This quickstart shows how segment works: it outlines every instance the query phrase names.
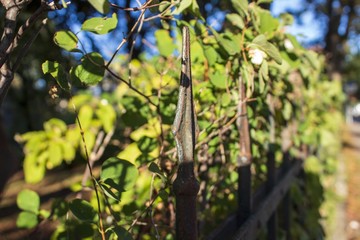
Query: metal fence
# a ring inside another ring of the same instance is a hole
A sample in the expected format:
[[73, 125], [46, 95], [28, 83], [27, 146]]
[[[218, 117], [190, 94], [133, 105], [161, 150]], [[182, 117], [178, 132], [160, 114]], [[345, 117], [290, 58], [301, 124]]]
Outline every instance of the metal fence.
[[[276, 239], [276, 235], [278, 226], [276, 213], [282, 201], [281, 207], [283, 222], [281, 227], [286, 234], [286, 239], [291, 239], [290, 230], [290, 203], [289, 188], [301, 171], [303, 161], [299, 159], [291, 159], [287, 149], [283, 149], [283, 161], [281, 167], [276, 170], [275, 163], [275, 152], [270, 146], [267, 157], [267, 181], [252, 195], [251, 182], [251, 145], [248, 119], [246, 109], [245, 88], [241, 78], [239, 78], [240, 91], [239, 96], [240, 103], [238, 108], [239, 116], [236, 123], [239, 133], [239, 139], [240, 153], [238, 157], [238, 211], [230, 216], [206, 238], [210, 240], [217, 239], [255, 239], [257, 235], [257, 230], [267, 228], [268, 239]], [[176, 115], [172, 129], [176, 142], [179, 160], [177, 176], [173, 186], [176, 199], [176, 238], [180, 240], [190, 240], [197, 239], [196, 197], [199, 190], [199, 184], [194, 175], [194, 152], [196, 139], [197, 125], [192, 93], [192, 87], [190, 53], [190, 45], [189, 28], [183, 27], [183, 36], [182, 64], [179, 95]]]

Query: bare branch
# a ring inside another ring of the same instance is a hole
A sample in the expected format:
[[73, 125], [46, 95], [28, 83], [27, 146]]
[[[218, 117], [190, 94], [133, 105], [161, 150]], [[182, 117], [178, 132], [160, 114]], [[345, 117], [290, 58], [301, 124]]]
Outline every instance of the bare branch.
[[5, 17], [5, 21], [4, 30], [1, 38], [0, 47], [0, 67], [2, 67], [5, 62], [8, 58], [8, 55], [12, 49], [11, 46], [15, 37], [15, 36], [17, 17], [20, 12], [26, 5], [32, 1], [33, 0], [14, 0], [1, 0], [2, 5], [3, 5], [6, 10]]
[[9, 69], [7, 64], [5, 64], [1, 67], [0, 78], [0, 106], [1, 106], [4, 99], [10, 86], [12, 80], [14, 76], [13, 77], [13, 72]]

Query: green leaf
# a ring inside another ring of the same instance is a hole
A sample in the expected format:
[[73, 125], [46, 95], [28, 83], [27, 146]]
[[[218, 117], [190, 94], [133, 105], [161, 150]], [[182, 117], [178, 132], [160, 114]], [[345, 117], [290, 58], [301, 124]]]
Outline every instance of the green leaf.
[[228, 14], [226, 15], [226, 19], [234, 26], [240, 28], [238, 29], [243, 29], [245, 25], [243, 19], [240, 15], [234, 13], [232, 14]]
[[132, 236], [127, 230], [122, 227], [118, 226], [116, 226], [112, 228], [111, 227], [111, 231], [116, 235], [118, 239], [125, 240], [133, 240]]
[[210, 82], [215, 86], [222, 89], [226, 89], [227, 85], [227, 77], [225, 71], [225, 69], [218, 69], [214, 72], [212, 72], [209, 74]]
[[24, 169], [25, 181], [28, 183], [36, 183], [42, 180], [45, 174], [45, 163], [38, 163], [37, 161], [38, 155], [36, 154], [32, 154], [28, 153], [25, 157], [24, 162]]
[[95, 52], [87, 54], [81, 59], [82, 63], [74, 68], [74, 75], [82, 82], [89, 85], [94, 85], [98, 83], [103, 79], [105, 71], [104, 64], [104, 60], [100, 54]]
[[70, 89], [68, 73], [65, 70], [62, 65], [61, 66], [58, 62], [46, 61], [42, 64], [42, 70], [45, 75], [45, 78], [49, 78], [56, 81], [61, 88], [65, 90], [69, 90]]
[[284, 103], [284, 105], [282, 109], [282, 113], [285, 120], [290, 120], [290, 119], [292, 115], [292, 106], [291, 104], [287, 99]]
[[112, 16], [113, 17], [107, 18], [109, 17], [100, 18], [102, 17], [97, 17], [91, 18], [85, 21], [82, 25], [81, 29], [85, 31], [89, 31], [98, 34], [106, 34], [116, 28], [118, 21], [117, 16], [114, 12]]
[[287, 13], [284, 13], [280, 14], [280, 17], [283, 23], [283, 25], [288, 26], [288, 25], [292, 25], [294, 21], [294, 17], [291, 14]]
[[64, 121], [60, 120], [62, 119], [52, 118], [44, 123], [43, 125], [46, 132], [55, 132], [57, 136], [61, 136], [63, 132], [65, 132], [67, 130], [67, 126]]
[[269, 79], [269, 75], [268, 64], [266, 60], [265, 59], [262, 63], [260, 68], [259, 71], [261, 75], [264, 79], [264, 80], [268, 81]]
[[55, 142], [54, 142], [50, 144], [49, 143], [48, 154], [48, 161], [46, 165], [48, 169], [52, 169], [55, 167], [59, 166], [62, 162], [63, 157], [62, 154], [62, 149], [61, 145]]
[[38, 216], [32, 212], [22, 211], [18, 216], [17, 218], [16, 225], [19, 228], [30, 228], [28, 229], [35, 227], [38, 223]]
[[260, 4], [267, 3], [271, 3], [274, 1], [272, 0], [258, 0], [257, 2], [258, 6]]
[[17, 205], [20, 209], [28, 211], [33, 213], [36, 214], [39, 212], [40, 203], [40, 199], [37, 193], [31, 190], [25, 189], [24, 188], [17, 196]]
[[215, 62], [216, 64], [218, 58], [218, 54], [216, 50], [210, 45], [206, 45], [202, 44], [203, 48], [204, 54], [208, 62], [209, 66], [211, 66], [215, 65]]
[[78, 114], [78, 118], [80, 122], [82, 129], [85, 131], [90, 128], [93, 119], [94, 113], [94, 112], [91, 106], [87, 105], [83, 105], [80, 109]]
[[97, 213], [90, 203], [84, 200], [80, 199], [73, 199], [69, 204], [69, 208], [74, 215], [76, 217], [80, 220], [83, 221], [92, 222], [96, 222], [98, 217], [98, 215]]
[[178, 15], [182, 13], [183, 11], [191, 6], [192, 2], [192, 0], [182, 0], [177, 7], [173, 12], [172, 14], [174, 15]]
[[115, 127], [116, 113], [112, 105], [106, 103], [104, 104], [100, 104], [99, 108], [96, 110], [96, 114], [102, 125], [106, 133], [110, 132]]
[[104, 192], [106, 196], [107, 196], [113, 199], [113, 200], [120, 201], [119, 197], [105, 184], [104, 183], [100, 183], [100, 186]]
[[167, 1], [161, 1], [161, 2], [158, 8], [160, 12], [162, 12], [166, 10], [167, 10], [167, 9], [171, 4], [171, 2]]
[[167, 201], [169, 196], [168, 192], [167, 192], [163, 189], [159, 191], [159, 195], [160, 197], [163, 201]]
[[159, 54], [165, 57], [168, 57], [173, 53], [176, 48], [175, 43], [174, 45], [173, 40], [170, 36], [169, 31], [165, 30], [158, 30], [155, 32], [155, 36], [159, 52], [161, 53]]
[[[88, 153], [91, 153], [93, 147], [94, 147], [96, 139], [96, 135], [90, 130], [84, 132], [84, 137]], [[86, 156], [85, 151], [84, 144], [81, 138], [80, 142], [81, 140], [80, 146], [81, 148], [81, 152], [85, 158]]]
[[51, 214], [50, 211], [43, 209], [42, 208], [39, 212], [40, 217], [43, 218], [49, 218]]
[[55, 44], [64, 49], [68, 51], [71, 51], [77, 48], [78, 39], [76, 35], [70, 31], [62, 30], [57, 32], [56, 32], [54, 36], [54, 40]]
[[248, 0], [231, 0], [231, 2], [234, 8], [240, 15], [240, 16], [244, 17], [248, 15]]
[[75, 147], [69, 142], [65, 141], [61, 144], [62, 148], [62, 151], [64, 160], [68, 163], [69, 163], [73, 160], [74, 160], [76, 152], [75, 151]]
[[157, 146], [158, 148], [158, 142], [156, 138], [152, 138], [145, 136], [143, 136], [136, 142], [138, 146], [138, 147], [142, 153], [149, 153], [153, 151]]
[[69, 207], [68, 208], [68, 203], [64, 200], [60, 199], [56, 199], [52, 204], [51, 210], [52, 208], [53, 216], [56, 218], [54, 219], [59, 218], [65, 216], [67, 214]]
[[265, 33], [272, 33], [277, 29], [279, 25], [279, 21], [272, 16], [269, 10], [259, 10], [260, 23], [259, 28], [260, 33], [264, 34]]
[[246, 96], [250, 98], [254, 90], [254, 70], [252, 64], [244, 63], [241, 67], [241, 74], [243, 79], [246, 84], [247, 89], [246, 90]]
[[240, 53], [242, 44], [240, 35], [234, 35], [230, 33], [222, 34], [217, 33], [214, 29], [210, 27], [211, 30], [217, 41], [221, 47], [225, 50], [227, 54], [231, 56], [236, 54]]
[[110, 5], [108, 1], [106, 0], [88, 0], [91, 5], [99, 12], [103, 14], [104, 14], [108, 13], [110, 9]]
[[225, 107], [229, 105], [231, 102], [231, 95], [230, 95], [227, 93], [223, 93], [221, 96], [221, 105]]
[[158, 165], [156, 163], [152, 162], [151, 162], [148, 168], [150, 172], [151, 171], [153, 173], [160, 175], [158, 176], [163, 176], [163, 174], [160, 169]]
[[249, 45], [254, 45], [266, 53], [273, 59], [274, 59], [276, 63], [280, 64], [282, 63], [282, 59], [279, 51], [274, 45], [267, 41], [266, 36], [262, 34], [260, 35], [259, 35], [255, 38], [253, 40], [251, 44]]
[[102, 171], [101, 169], [100, 179], [103, 181], [110, 179], [122, 189], [125, 191], [130, 189], [135, 183], [136, 180], [138, 176], [138, 171], [136, 167], [131, 163], [125, 160], [117, 158], [118, 157], [114, 157], [107, 159], [102, 165]]

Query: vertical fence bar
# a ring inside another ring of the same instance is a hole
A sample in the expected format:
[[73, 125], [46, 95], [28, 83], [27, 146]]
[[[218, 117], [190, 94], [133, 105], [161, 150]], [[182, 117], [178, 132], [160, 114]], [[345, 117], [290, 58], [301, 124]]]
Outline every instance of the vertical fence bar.
[[[283, 155], [282, 168], [282, 176], [283, 176], [288, 172], [291, 167], [290, 154], [289, 152], [292, 145], [291, 135], [293, 131], [293, 127], [291, 123], [287, 123], [285, 128], [282, 130], [281, 135], [282, 142], [281, 145]], [[291, 217], [290, 215], [291, 207], [290, 188], [285, 195], [282, 202], [281, 215], [281, 221], [282, 219], [281, 226], [280, 226], [285, 233], [285, 238], [286, 240], [290, 240], [291, 238], [290, 226], [291, 224]]]
[[[281, 228], [284, 230], [285, 234], [285, 238], [286, 240], [290, 240], [291, 238], [290, 230], [291, 220], [290, 211], [291, 211], [290, 192], [291, 191], [287, 191], [286, 195], [284, 197], [282, 207], [282, 220], [283, 220]], [[283, 165], [284, 173], [288, 171], [290, 167], [290, 155], [288, 151], [285, 151], [283, 157]]]
[[[276, 175], [275, 156], [275, 152], [273, 144], [270, 144], [267, 156], [267, 174], [266, 191], [269, 195], [275, 186], [276, 182]], [[271, 216], [268, 221], [267, 225], [268, 235], [267, 239], [272, 240], [276, 239], [277, 224], [276, 217], [276, 210]]]
[[239, 79], [239, 92], [238, 115], [237, 122], [236, 122], [239, 134], [239, 146], [240, 150], [238, 158], [238, 208], [237, 225], [240, 226], [248, 219], [251, 214], [251, 157], [252, 159], [251, 151], [251, 147], [249, 127], [246, 105], [245, 85], [241, 76]]
[[[275, 120], [275, 113], [274, 100], [272, 95], [268, 94], [267, 96], [267, 100], [269, 107], [270, 112], [269, 121], [270, 124], [269, 143], [267, 155], [267, 163], [266, 161], [267, 169], [267, 174], [266, 191], [269, 195], [274, 188], [276, 183], [276, 176], [275, 153], [275, 142], [276, 134], [275, 129], [276, 131]], [[267, 223], [268, 239], [272, 240], [276, 239], [277, 231], [277, 229], [276, 210], [271, 216]]]
[[177, 176], [173, 184], [173, 188], [176, 199], [176, 238], [179, 240], [193, 240], [197, 239], [197, 225], [196, 202], [196, 197], [199, 190], [199, 184], [194, 175], [194, 153], [196, 138], [197, 125], [192, 92], [191, 64], [190, 55], [190, 36], [188, 27], [183, 27], [183, 38], [182, 61], [180, 83], [179, 95], [175, 119], [172, 127], [172, 131], [175, 138], [178, 156], [178, 165]]

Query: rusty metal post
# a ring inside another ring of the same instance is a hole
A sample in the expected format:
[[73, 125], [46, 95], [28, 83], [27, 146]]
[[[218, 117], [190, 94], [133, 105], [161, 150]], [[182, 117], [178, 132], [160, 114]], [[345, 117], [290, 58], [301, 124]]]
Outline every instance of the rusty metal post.
[[193, 240], [197, 239], [197, 224], [196, 203], [196, 199], [199, 189], [199, 184], [194, 175], [194, 154], [196, 138], [197, 126], [196, 117], [194, 109], [192, 90], [191, 65], [190, 54], [190, 36], [188, 27], [183, 27], [183, 40], [182, 61], [180, 83], [179, 95], [175, 119], [172, 127], [172, 131], [175, 138], [178, 156], [178, 165], [177, 176], [173, 184], [173, 189], [176, 199], [176, 238], [179, 240]]
[[251, 148], [249, 125], [246, 106], [245, 85], [241, 76], [239, 79], [239, 91], [238, 116], [237, 122], [236, 122], [239, 134], [239, 144], [240, 150], [238, 158], [238, 208], [237, 225], [240, 226], [248, 219], [251, 214], [252, 208], [251, 204], [252, 200], [251, 189], [251, 163], [252, 159]]
[[[283, 222], [282, 224], [282, 228], [285, 233], [285, 238], [286, 240], [290, 240], [291, 238], [291, 227], [290, 229], [291, 221], [291, 200], [290, 191], [287, 191], [286, 195], [284, 197], [282, 207], [282, 214], [283, 214], [282, 218]], [[285, 172], [289, 171], [290, 167], [291, 167], [290, 156], [289, 152], [287, 150], [285, 153], [284, 151], [283, 162], [283, 166], [285, 170]]]
[[[276, 149], [275, 145], [276, 139], [276, 131], [275, 112], [274, 97], [268, 93], [266, 101], [269, 106], [270, 115], [269, 120], [270, 125], [269, 142], [267, 153], [267, 160], [266, 164], [267, 168], [267, 172], [266, 191], [268, 195], [272, 192], [276, 184], [276, 170], [275, 153]], [[267, 239], [272, 240], [277, 239], [277, 216], [275, 211], [271, 216], [267, 224]]]

